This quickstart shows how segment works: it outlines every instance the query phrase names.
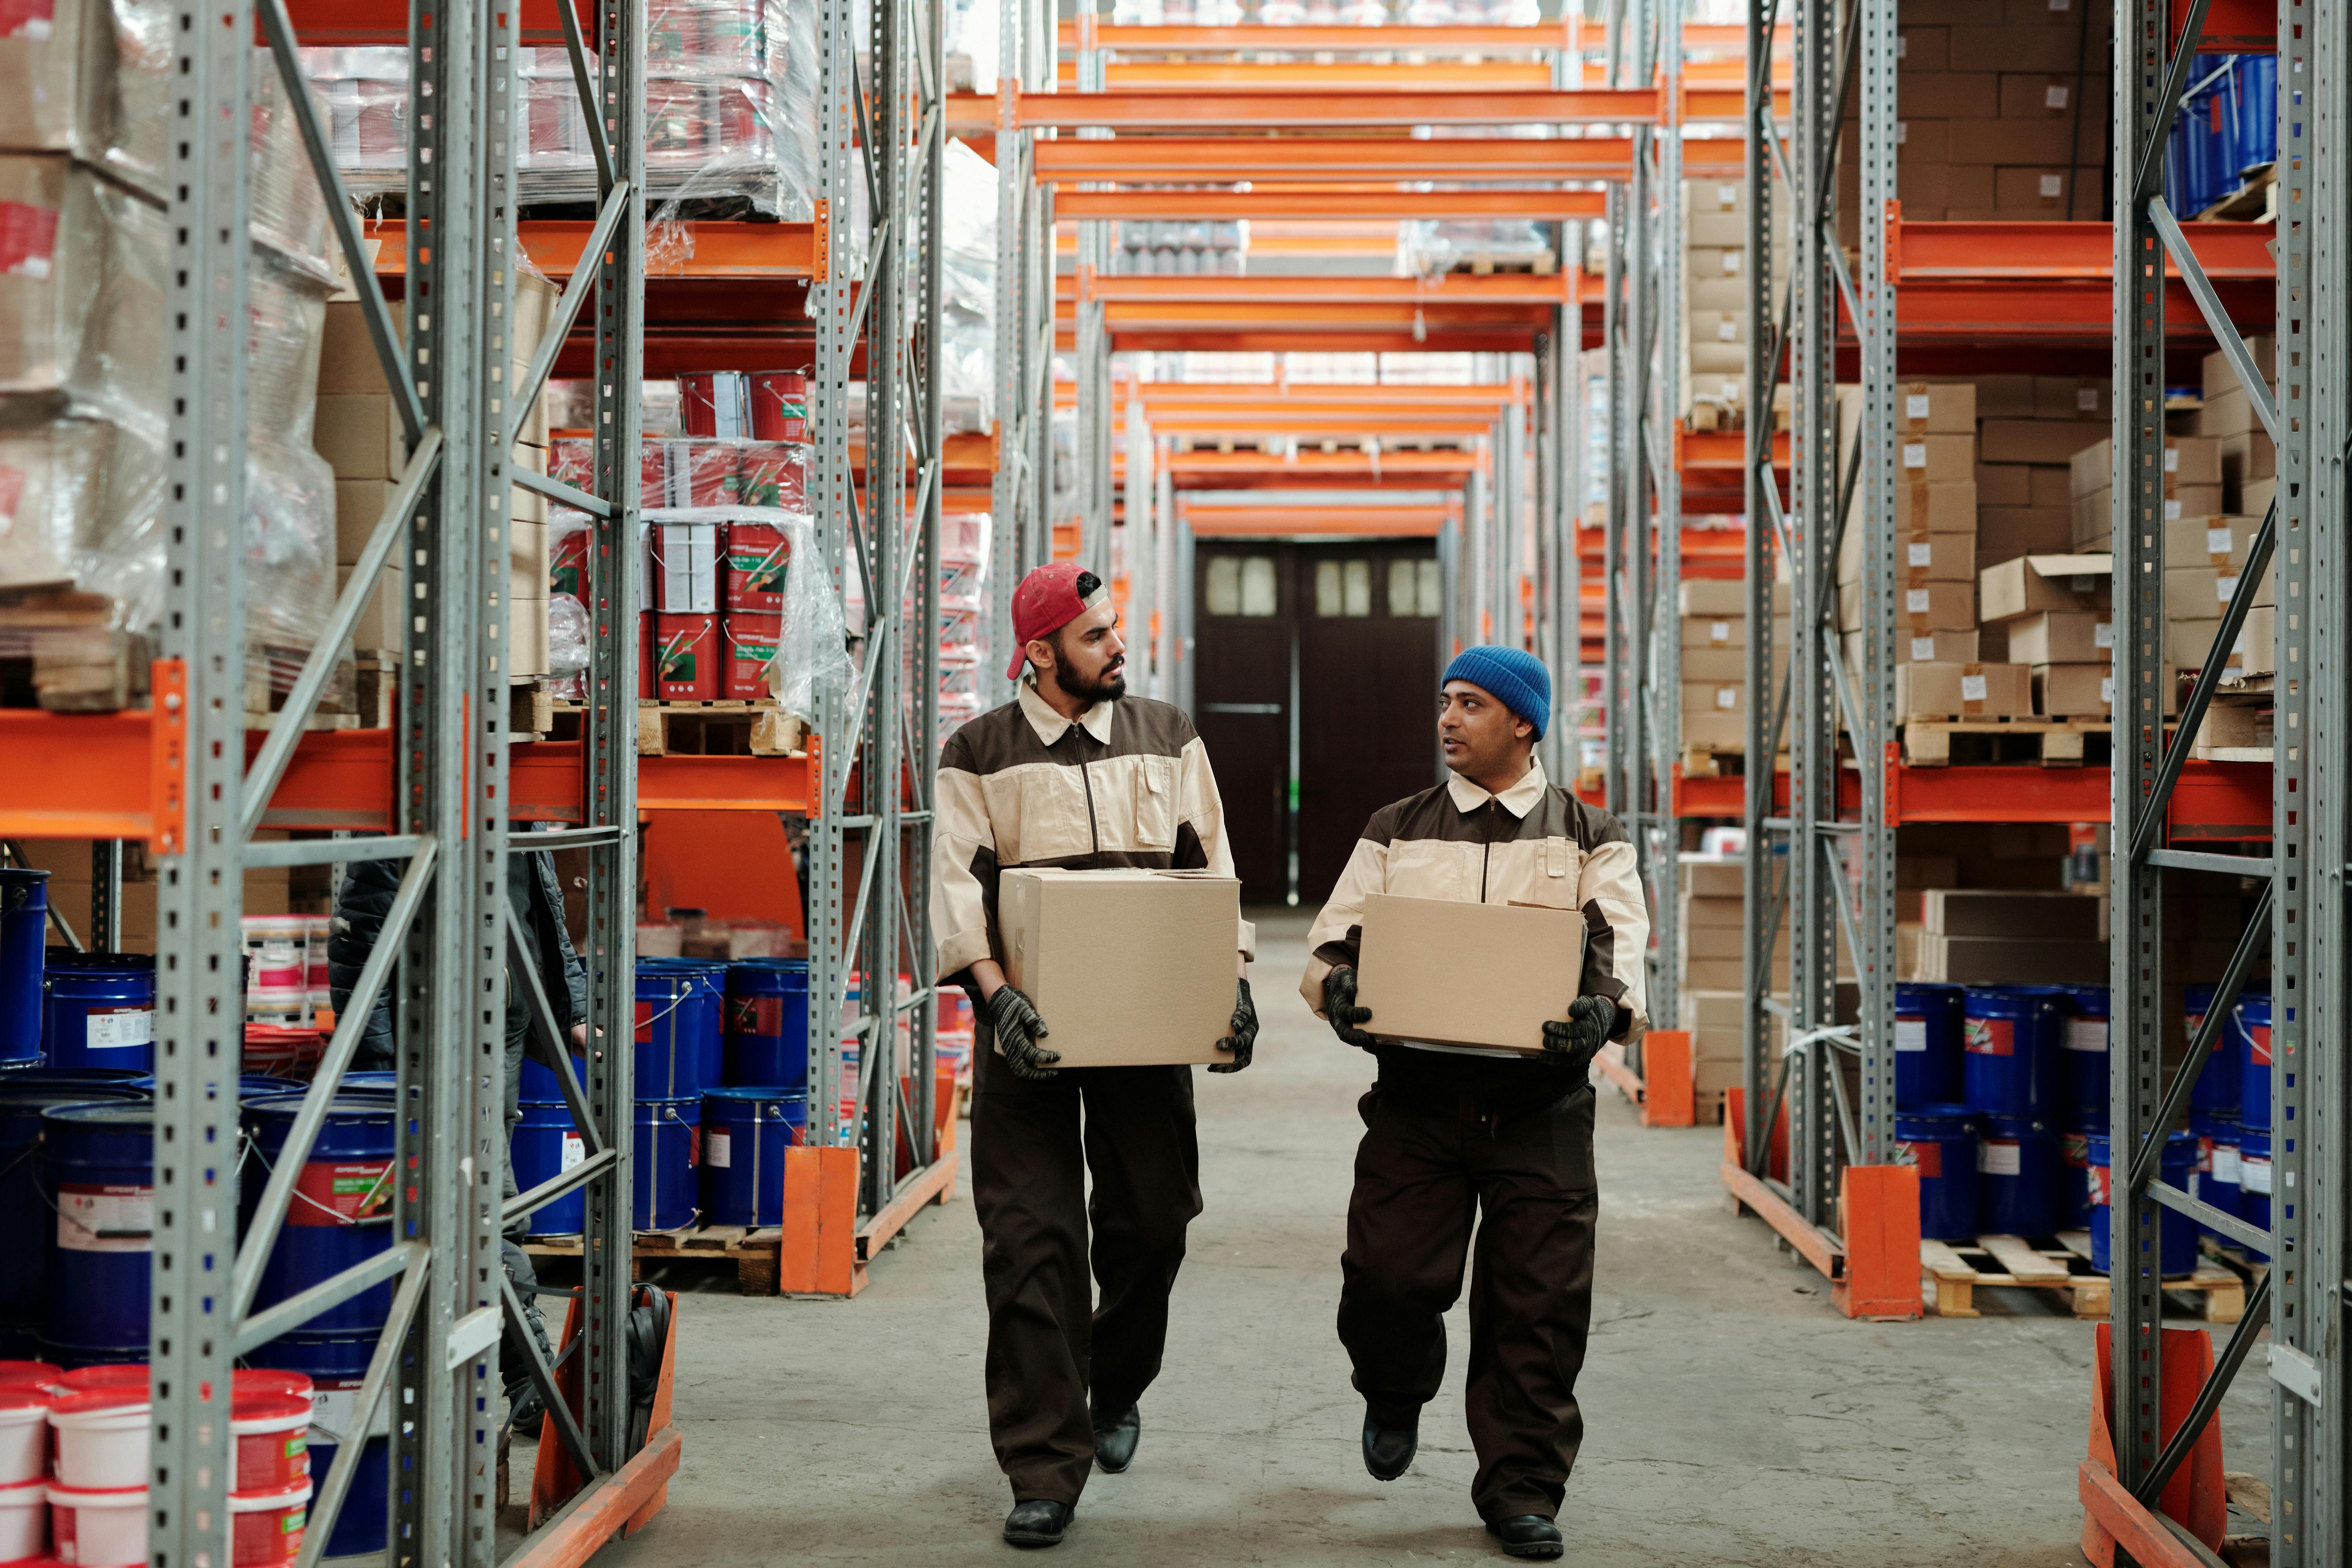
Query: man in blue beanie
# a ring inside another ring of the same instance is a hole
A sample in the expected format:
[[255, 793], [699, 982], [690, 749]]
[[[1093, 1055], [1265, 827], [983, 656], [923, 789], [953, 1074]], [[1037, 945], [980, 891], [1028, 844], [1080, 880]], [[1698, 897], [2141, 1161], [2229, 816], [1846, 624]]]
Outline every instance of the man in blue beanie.
[[[1471, 1287], [1467, 1422], [1478, 1460], [1472, 1501], [1508, 1555], [1558, 1559], [1563, 1542], [1555, 1521], [1583, 1432], [1574, 1389], [1589, 1331], [1596, 1194], [1589, 1066], [1601, 1044], [1641, 1027], [1648, 917], [1633, 846], [1622, 824], [1548, 781], [1533, 752], [1551, 717], [1550, 677], [1541, 662], [1519, 648], [1479, 646], [1459, 653], [1444, 674], [1437, 731], [1450, 778], [1374, 814], [1313, 929], [1302, 993], [1343, 1040], [1376, 1054], [1380, 1076], [1359, 1107], [1368, 1130], [1357, 1152], [1338, 1327], [1367, 1406], [1361, 1439], [1368, 1471], [1383, 1481], [1403, 1474], [1416, 1454], [1418, 1413], [1441, 1385], [1446, 1352], [1443, 1317], [1458, 1298], [1475, 1213], [1478, 1245]], [[1579, 993], [1565, 1019], [1546, 1024], [1540, 1058], [1375, 1037], [1370, 1010], [1354, 1005], [1363, 901], [1370, 893], [1495, 904], [1531, 904], [1582, 910], [1587, 936]]]

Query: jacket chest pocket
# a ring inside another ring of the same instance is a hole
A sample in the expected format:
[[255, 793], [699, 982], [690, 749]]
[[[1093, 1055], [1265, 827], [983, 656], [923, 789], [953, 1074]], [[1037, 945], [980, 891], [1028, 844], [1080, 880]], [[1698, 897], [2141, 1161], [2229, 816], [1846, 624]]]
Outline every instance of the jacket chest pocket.
[[1478, 899], [1480, 845], [1419, 840], [1399, 840], [1390, 846], [1382, 891], [1404, 897], [1474, 901]]
[[1524, 849], [1525, 853], [1514, 857], [1518, 873], [1510, 895], [1513, 900], [1549, 908], [1569, 909], [1578, 908], [1582, 853], [1573, 840], [1563, 837], [1549, 837], [1538, 840], [1527, 840], [1512, 847]]
[[1087, 855], [1093, 850], [1095, 835], [1081, 770], [1074, 765], [1027, 765], [990, 775], [982, 784], [1001, 863], [1008, 865], [1037, 863]]
[[1137, 847], [1145, 850], [1169, 850], [1174, 847], [1178, 814], [1176, 800], [1176, 759], [1163, 756], [1139, 757], [1133, 783], [1133, 805]]

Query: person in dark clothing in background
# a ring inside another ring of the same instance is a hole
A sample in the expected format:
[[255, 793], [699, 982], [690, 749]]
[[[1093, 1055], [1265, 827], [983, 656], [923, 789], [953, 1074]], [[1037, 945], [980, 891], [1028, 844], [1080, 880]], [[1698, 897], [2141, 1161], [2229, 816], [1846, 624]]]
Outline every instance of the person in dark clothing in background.
[[[561, 886], [551, 853], [525, 851], [519, 842], [508, 859], [507, 896], [510, 910], [523, 923], [522, 946], [532, 959], [560, 1033], [569, 1037], [575, 1051], [584, 1050], [588, 1003], [586, 970], [569, 936]], [[405, 860], [376, 859], [350, 862], [338, 894], [328, 942], [331, 1001], [340, 1016], [384, 926], [406, 866]], [[520, 1121], [520, 1076], [530, 1032], [529, 987], [509, 974], [506, 1004], [505, 1110], [509, 1131]], [[528, 1217], [506, 1226], [501, 1247], [502, 1264], [526, 1310], [526, 1328], [543, 1356], [553, 1361], [543, 1317], [537, 1304], [535, 1271], [520, 1241], [530, 1232]], [[528, 1350], [512, 1337], [518, 1329], [509, 1321], [501, 1358], [501, 1378], [512, 1424], [532, 1433], [541, 1404], [528, 1373]], [[391, 984], [380, 990], [355, 1051], [353, 1068], [360, 1070], [391, 1070], [395, 1065]], [[504, 1174], [504, 1194], [511, 1198], [518, 1192], [509, 1150]]]

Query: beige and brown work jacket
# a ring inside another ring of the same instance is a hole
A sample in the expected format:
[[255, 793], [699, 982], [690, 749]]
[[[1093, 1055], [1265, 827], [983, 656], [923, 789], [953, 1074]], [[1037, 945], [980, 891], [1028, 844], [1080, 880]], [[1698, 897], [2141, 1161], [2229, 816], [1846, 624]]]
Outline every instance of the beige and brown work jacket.
[[[1003, 957], [995, 921], [999, 872], [1013, 867], [1183, 868], [1234, 875], [1217, 787], [1204, 747], [1187, 714], [1171, 704], [1132, 697], [1096, 704], [1072, 723], [1045, 701], [1024, 674], [1015, 700], [960, 727], [943, 747], [938, 775], [932, 918], [940, 984], [955, 983], [975, 960]], [[1237, 949], [1244, 958], [1254, 956], [1254, 928], [1244, 920], [1237, 931]]]
[[1309, 934], [1310, 957], [1300, 989], [1310, 1006], [1322, 1013], [1325, 980], [1335, 968], [1357, 963], [1364, 898], [1374, 893], [1470, 902], [1533, 904], [1583, 910], [1588, 937], [1580, 994], [1606, 996], [1619, 1005], [1616, 1038], [1645, 1026], [1645, 957], [1650, 926], [1634, 848], [1620, 821], [1549, 783], [1538, 762], [1517, 783], [1498, 795], [1458, 776], [1375, 812]]

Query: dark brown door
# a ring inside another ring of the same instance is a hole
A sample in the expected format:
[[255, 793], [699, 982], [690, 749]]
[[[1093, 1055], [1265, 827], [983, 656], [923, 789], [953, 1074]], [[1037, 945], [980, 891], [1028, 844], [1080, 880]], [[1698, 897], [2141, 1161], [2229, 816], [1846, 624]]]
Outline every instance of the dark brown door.
[[1433, 735], [1439, 589], [1433, 545], [1418, 542], [1320, 544], [1255, 542], [1202, 543], [1196, 562], [1194, 718], [1216, 768], [1244, 900], [1318, 907], [1328, 894], [1370, 815], [1381, 806], [1425, 787], [1437, 776]]

